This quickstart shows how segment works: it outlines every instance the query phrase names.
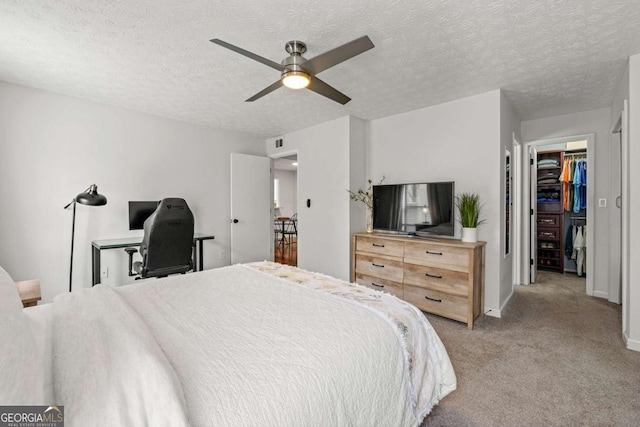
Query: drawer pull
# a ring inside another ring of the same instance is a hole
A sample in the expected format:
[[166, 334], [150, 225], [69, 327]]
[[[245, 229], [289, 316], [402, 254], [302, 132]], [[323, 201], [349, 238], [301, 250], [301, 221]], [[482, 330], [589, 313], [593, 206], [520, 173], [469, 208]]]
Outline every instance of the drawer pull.
[[424, 274], [428, 277], [440, 279], [442, 279], [442, 276], [440, 275], [434, 275], [427, 273]]
[[377, 244], [373, 243], [372, 246], [377, 247], [385, 248], [384, 247], [386, 246], [383, 244]]
[[427, 254], [436, 255], [443, 255], [443, 253], [441, 252], [434, 252], [427, 250], [426, 251]]
[[376, 287], [383, 288], [384, 288], [384, 285], [379, 284], [372, 282], [371, 281], [371, 285]]
[[384, 265], [382, 265], [373, 263], [371, 264], [375, 267], [384, 268]]
[[441, 299], [437, 299], [431, 298], [427, 296], [425, 296], [426, 299], [432, 301], [437, 302], [438, 302], [438, 303], [443, 301]]

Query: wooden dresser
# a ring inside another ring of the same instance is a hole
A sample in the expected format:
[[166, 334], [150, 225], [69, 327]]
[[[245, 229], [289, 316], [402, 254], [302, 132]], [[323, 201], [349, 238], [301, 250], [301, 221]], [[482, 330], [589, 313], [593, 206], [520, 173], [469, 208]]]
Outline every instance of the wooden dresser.
[[464, 243], [458, 240], [443, 239], [433, 240], [394, 235], [358, 233], [352, 236], [352, 275], [351, 280], [368, 287], [390, 293], [414, 305], [423, 311], [466, 323], [469, 329], [473, 329], [473, 322], [482, 313], [484, 305], [484, 242]]

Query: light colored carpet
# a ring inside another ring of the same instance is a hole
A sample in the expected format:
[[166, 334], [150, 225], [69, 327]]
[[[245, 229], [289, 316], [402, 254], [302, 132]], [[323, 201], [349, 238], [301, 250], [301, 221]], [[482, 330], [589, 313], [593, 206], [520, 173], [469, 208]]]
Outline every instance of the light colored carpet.
[[541, 272], [537, 284], [517, 288], [502, 318], [481, 317], [471, 332], [466, 329], [466, 325], [431, 315], [427, 316], [445, 344], [457, 374], [458, 389], [444, 399], [424, 421], [422, 427], [437, 426], [640, 426], [640, 353], [626, 350], [621, 334], [621, 307], [605, 300], [586, 296], [584, 279], [571, 275]]

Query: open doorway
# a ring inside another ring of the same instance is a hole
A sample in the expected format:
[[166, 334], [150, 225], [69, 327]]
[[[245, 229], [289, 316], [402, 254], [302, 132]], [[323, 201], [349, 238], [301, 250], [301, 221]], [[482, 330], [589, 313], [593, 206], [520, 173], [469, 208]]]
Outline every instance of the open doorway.
[[587, 295], [594, 295], [593, 272], [593, 205], [594, 201], [593, 174], [586, 174], [586, 180], [583, 184], [579, 179], [573, 179], [573, 175], [578, 169], [572, 169], [571, 178], [563, 176], [567, 167], [573, 168], [582, 165], [586, 172], [586, 162], [592, 159], [594, 135], [573, 136], [528, 142], [525, 146], [530, 154], [528, 160], [530, 173], [523, 173], [525, 191], [529, 192], [529, 205], [525, 212], [530, 214], [528, 231], [525, 240], [531, 244], [524, 246], [529, 250], [522, 265], [529, 266], [530, 275], [525, 275], [525, 284], [536, 282], [536, 274], [538, 270], [560, 274], [569, 274], [585, 278], [585, 291]]
[[274, 238], [274, 261], [279, 263], [297, 266], [298, 230], [298, 216], [297, 212], [298, 200], [297, 190], [298, 170], [298, 164], [297, 153], [283, 157], [277, 158], [273, 160], [273, 178], [274, 212], [273, 230]]

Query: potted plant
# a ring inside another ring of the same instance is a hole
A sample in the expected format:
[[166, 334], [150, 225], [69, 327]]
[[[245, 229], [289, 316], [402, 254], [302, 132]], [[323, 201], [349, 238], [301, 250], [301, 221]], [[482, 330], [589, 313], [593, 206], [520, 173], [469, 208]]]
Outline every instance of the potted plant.
[[[350, 195], [350, 198], [355, 201], [359, 201], [365, 204], [367, 209], [366, 214], [366, 229], [367, 233], [373, 233], [373, 221], [372, 216], [373, 202], [372, 185], [372, 181], [370, 178], [367, 182], [367, 190], [360, 188], [355, 192], [347, 189]], [[383, 176], [378, 185], [384, 181], [385, 177]]]
[[481, 206], [479, 202], [479, 196], [475, 193], [462, 193], [456, 196], [456, 206], [458, 209], [460, 217], [459, 219], [462, 226], [462, 242], [477, 242], [477, 227], [486, 221], [480, 218], [480, 210]]

